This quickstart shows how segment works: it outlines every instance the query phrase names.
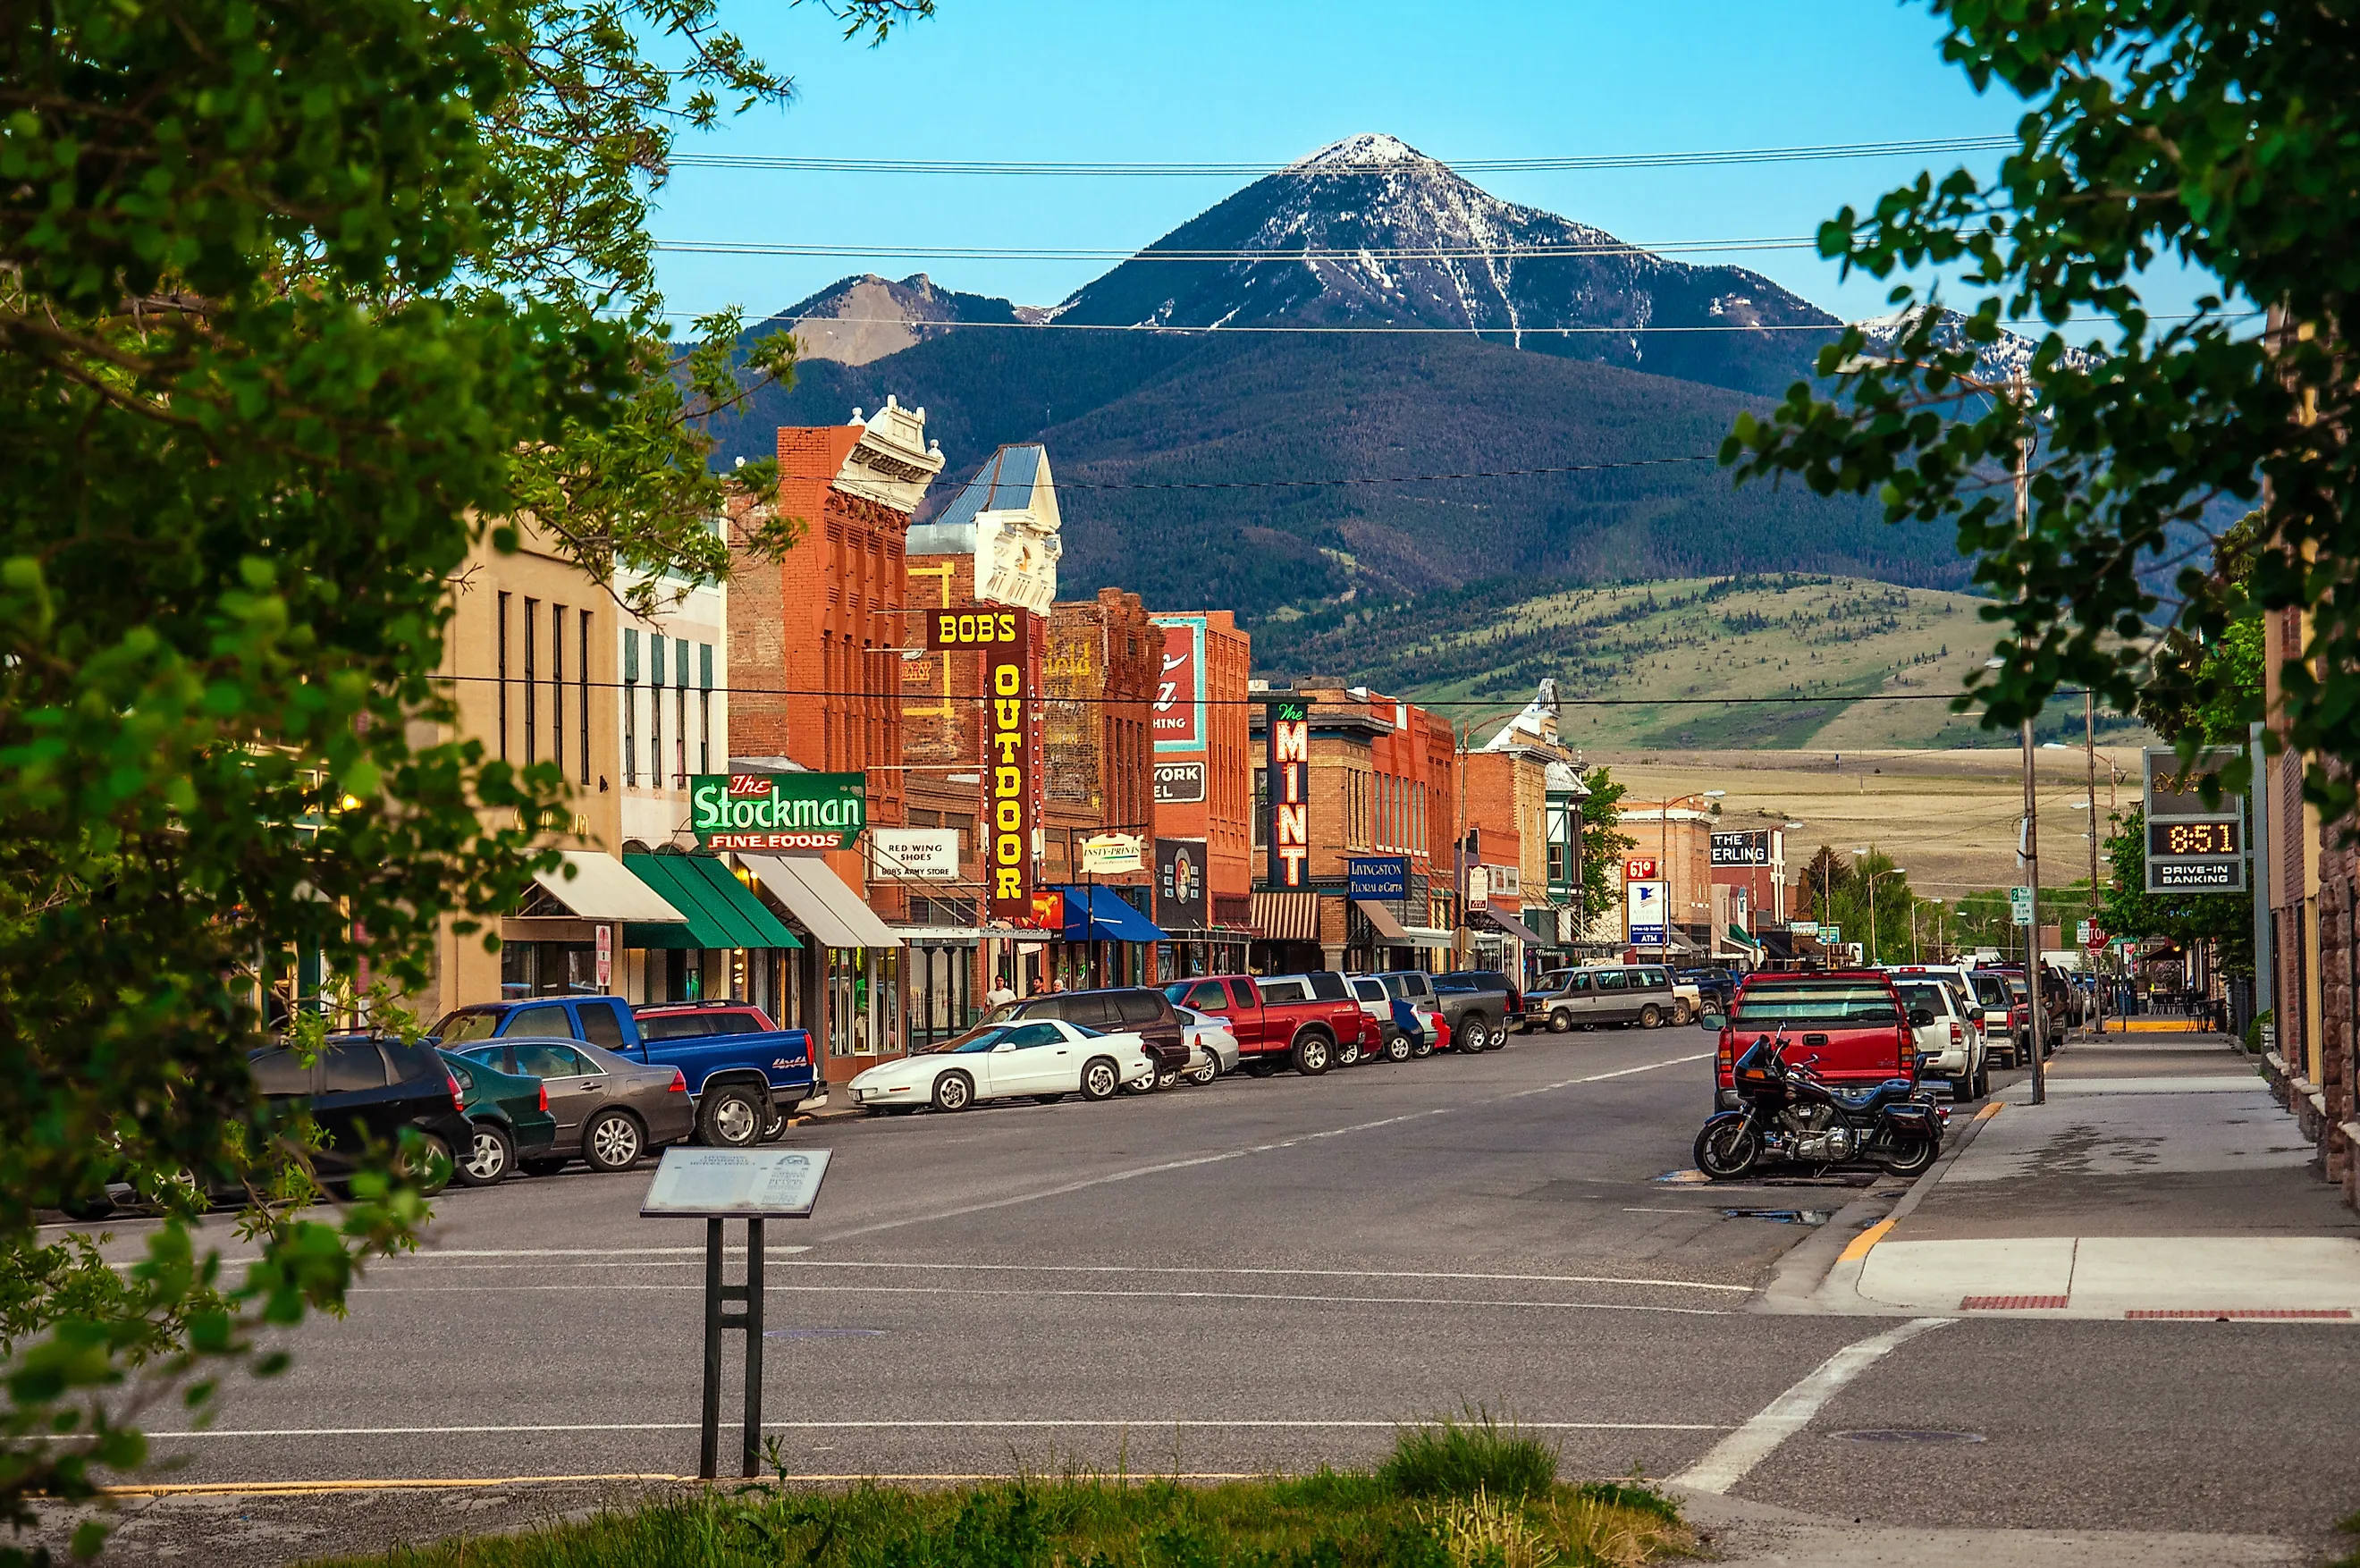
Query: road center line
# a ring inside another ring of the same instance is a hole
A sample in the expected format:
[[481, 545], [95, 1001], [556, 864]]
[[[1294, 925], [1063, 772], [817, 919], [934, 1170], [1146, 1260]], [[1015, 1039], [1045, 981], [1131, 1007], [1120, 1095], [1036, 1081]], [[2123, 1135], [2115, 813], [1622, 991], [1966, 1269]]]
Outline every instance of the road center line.
[[[1054, 1288], [1011, 1289], [947, 1286], [804, 1285], [766, 1283], [768, 1294], [869, 1296], [882, 1295], [1022, 1299], [1187, 1299], [1364, 1305], [1404, 1305], [1647, 1312], [1675, 1315], [1731, 1315], [1731, 1309], [1577, 1301], [1340, 1295], [1201, 1290], [1132, 1290]], [[348, 1295], [669, 1292], [703, 1291], [702, 1282], [684, 1281], [676, 1283], [622, 1283], [363, 1286], [348, 1291]]]
[[[1299, 1268], [1269, 1266], [1069, 1265], [793, 1258], [781, 1266], [792, 1269], [895, 1270], [912, 1272], [1185, 1276], [1428, 1280], [1530, 1283], [1562, 1283], [1696, 1290], [1750, 1296], [1753, 1287], [1660, 1277], [1463, 1271]], [[693, 1257], [640, 1260], [641, 1267], [702, 1266], [704, 1250], [695, 1247]], [[453, 1273], [503, 1269], [507, 1265], [473, 1263], [433, 1273]], [[435, 1259], [427, 1254], [400, 1259], [403, 1273]], [[1664, 1209], [1644, 1212], [1710, 1214], [1713, 1211]], [[618, 1264], [563, 1264], [567, 1267], [615, 1266]], [[791, 1249], [773, 1248], [764, 1249], [772, 1259]], [[742, 1247], [727, 1254], [731, 1259], [742, 1258]]]
[[1458, 1104], [1442, 1106], [1306, 1134], [1277, 1141], [1120, 1170], [1006, 1198], [982, 1201], [831, 1232], [820, 1240], [832, 1242], [1040, 1201], [1100, 1186], [1275, 1152], [1319, 1141], [1435, 1117], [1578, 1086], [1708, 1059], [1714, 1053], [1699, 1052], [1628, 1068], [1578, 1077]]
[[1841, 1348], [1710, 1451], [1688, 1470], [1672, 1478], [1672, 1484], [1708, 1494], [1725, 1494], [1790, 1436], [1803, 1430], [1830, 1398], [1883, 1356], [1917, 1335], [1959, 1320], [1930, 1317], [1916, 1319]]
[[[763, 1431], [867, 1431], [1128, 1430], [1146, 1431], [1175, 1430], [1397, 1430], [1407, 1423], [1396, 1420], [1169, 1419], [1147, 1418], [950, 1419], [764, 1421]], [[187, 1440], [614, 1432], [699, 1431], [696, 1421], [652, 1421], [622, 1423], [480, 1424], [438, 1426], [220, 1429], [145, 1431], [150, 1440]], [[1724, 1425], [1702, 1423], [1518, 1420], [1517, 1426], [1535, 1430], [1579, 1431], [1726, 1431]], [[742, 1430], [741, 1421], [723, 1420], [723, 1429]]]

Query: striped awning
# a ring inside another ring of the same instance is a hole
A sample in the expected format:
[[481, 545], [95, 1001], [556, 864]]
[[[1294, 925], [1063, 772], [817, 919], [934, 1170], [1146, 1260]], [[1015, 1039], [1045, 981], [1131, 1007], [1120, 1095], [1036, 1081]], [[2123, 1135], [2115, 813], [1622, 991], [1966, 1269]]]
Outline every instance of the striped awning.
[[1255, 893], [1251, 895], [1252, 920], [1264, 940], [1317, 942], [1319, 938], [1319, 917], [1318, 894], [1311, 893]]

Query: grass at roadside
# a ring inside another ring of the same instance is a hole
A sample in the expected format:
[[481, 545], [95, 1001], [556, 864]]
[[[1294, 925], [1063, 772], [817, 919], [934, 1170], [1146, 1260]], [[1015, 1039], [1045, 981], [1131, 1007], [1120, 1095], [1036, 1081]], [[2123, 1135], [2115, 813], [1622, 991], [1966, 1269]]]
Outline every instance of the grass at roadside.
[[317, 1568], [1627, 1568], [1687, 1552], [1694, 1542], [1673, 1503], [1637, 1483], [1559, 1484], [1551, 1446], [1479, 1413], [1468, 1420], [1405, 1430], [1390, 1459], [1374, 1472], [1322, 1470], [1312, 1475], [1197, 1486], [1168, 1479], [1079, 1474], [924, 1490], [869, 1483], [835, 1491], [751, 1484], [508, 1535], [453, 1540]]

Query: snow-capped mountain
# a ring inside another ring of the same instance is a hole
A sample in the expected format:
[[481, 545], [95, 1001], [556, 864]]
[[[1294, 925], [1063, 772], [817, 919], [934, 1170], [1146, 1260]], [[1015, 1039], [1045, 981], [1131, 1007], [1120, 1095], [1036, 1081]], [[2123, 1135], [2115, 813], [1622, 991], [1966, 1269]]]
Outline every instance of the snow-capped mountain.
[[1084, 287], [1055, 309], [1058, 321], [1106, 325], [1240, 326], [1279, 322], [1482, 329], [1499, 343], [1575, 358], [1601, 360], [1751, 390], [1783, 391], [1824, 339], [1811, 328], [1837, 329], [1838, 319], [1745, 268], [1692, 265], [1653, 254], [1590, 225], [1495, 197], [1393, 136], [1363, 135], [1338, 141], [1243, 189]]
[[[1994, 342], [1979, 347], [1972, 374], [1976, 380], [1996, 385], [2007, 383], [2019, 372], [2028, 372], [2038, 347], [2038, 340], [2004, 329]], [[1927, 306], [1916, 305], [1853, 323], [1866, 338], [1866, 352], [1872, 356], [1887, 353], [1922, 316]], [[1963, 329], [1967, 319], [1961, 313], [1945, 309], [1934, 328], [1935, 342], [1946, 350], [1969, 346]], [[2061, 356], [2064, 363], [2077, 368], [2087, 367], [2093, 359], [2085, 350], [2068, 348]]]

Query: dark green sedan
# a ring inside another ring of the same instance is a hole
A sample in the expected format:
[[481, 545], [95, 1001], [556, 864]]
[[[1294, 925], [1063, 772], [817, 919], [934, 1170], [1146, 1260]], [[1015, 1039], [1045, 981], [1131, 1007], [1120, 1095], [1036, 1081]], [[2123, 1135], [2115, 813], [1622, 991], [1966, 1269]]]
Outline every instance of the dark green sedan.
[[489, 1186], [510, 1175], [521, 1161], [545, 1157], [555, 1143], [558, 1123], [549, 1108], [546, 1090], [541, 1079], [500, 1071], [479, 1061], [444, 1051], [440, 1054], [461, 1089], [464, 1112], [474, 1131], [470, 1148], [458, 1152], [453, 1175], [465, 1186]]

